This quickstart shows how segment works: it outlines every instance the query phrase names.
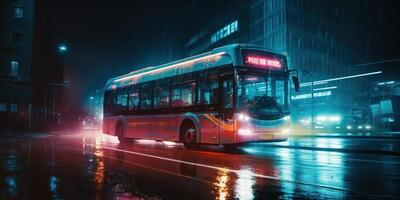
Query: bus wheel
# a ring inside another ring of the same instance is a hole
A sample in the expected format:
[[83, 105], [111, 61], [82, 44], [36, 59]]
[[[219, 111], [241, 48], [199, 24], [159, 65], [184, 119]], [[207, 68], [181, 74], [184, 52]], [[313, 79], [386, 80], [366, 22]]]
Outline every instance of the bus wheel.
[[182, 133], [181, 132], [182, 141], [185, 147], [189, 149], [191, 149], [195, 147], [196, 141], [196, 129], [194, 125], [192, 124], [188, 124], [187, 126], [183, 126]]
[[118, 139], [121, 144], [126, 143], [127, 141], [127, 140], [124, 136], [124, 128], [122, 124], [120, 123], [118, 123], [116, 129], [116, 134]]

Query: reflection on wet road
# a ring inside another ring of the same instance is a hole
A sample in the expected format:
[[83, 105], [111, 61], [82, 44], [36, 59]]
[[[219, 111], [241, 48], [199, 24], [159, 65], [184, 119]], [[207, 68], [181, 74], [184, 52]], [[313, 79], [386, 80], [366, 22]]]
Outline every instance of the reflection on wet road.
[[[197, 150], [187, 150], [179, 144], [168, 142], [157, 142], [142, 140], [123, 145], [117, 143], [115, 138], [92, 132], [87, 132], [71, 135], [24, 139], [0, 139], [0, 199], [27, 199], [32, 198], [73, 199], [230, 199], [265, 199], [322, 198], [337, 199], [350, 198], [373, 199], [390, 198], [395, 199], [400, 197], [400, 157], [396, 155], [384, 155], [304, 149], [300, 148], [285, 148], [284, 145], [327, 146], [334, 148], [342, 148], [354, 143], [361, 146], [370, 142], [356, 139], [319, 138], [325, 140], [316, 142], [311, 139], [293, 139], [286, 143], [266, 144], [255, 144], [242, 147], [236, 151], [228, 153], [217, 147], [208, 147]], [[398, 140], [392, 140], [395, 146]], [[390, 141], [386, 141], [384, 145], [389, 145]]]

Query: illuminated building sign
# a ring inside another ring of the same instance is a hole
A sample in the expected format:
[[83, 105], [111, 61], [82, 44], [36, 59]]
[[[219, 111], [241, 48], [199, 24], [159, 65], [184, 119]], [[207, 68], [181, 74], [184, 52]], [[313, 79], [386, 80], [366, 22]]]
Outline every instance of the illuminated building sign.
[[244, 61], [245, 65], [248, 66], [262, 68], [270, 68], [281, 69], [282, 65], [280, 61], [278, 59], [270, 58], [266, 56], [260, 55], [253, 55], [249, 54], [245, 56]]
[[220, 40], [238, 31], [238, 22], [237, 20], [227, 25], [218, 31], [211, 35], [211, 44], [215, 43]]
[[[291, 99], [294, 100], [307, 99], [312, 97], [311, 93], [307, 93], [309, 94], [304, 94], [291, 96]], [[314, 97], [318, 97], [331, 96], [332, 94], [332, 92], [330, 91], [324, 91], [322, 92], [318, 92], [314, 93]]]

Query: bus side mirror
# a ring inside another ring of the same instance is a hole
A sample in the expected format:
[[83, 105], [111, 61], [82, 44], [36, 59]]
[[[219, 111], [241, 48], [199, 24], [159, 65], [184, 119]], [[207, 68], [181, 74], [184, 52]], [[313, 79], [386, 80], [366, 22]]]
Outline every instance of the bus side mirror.
[[292, 81], [296, 92], [299, 92], [300, 87], [299, 78], [296, 76], [292, 76]]

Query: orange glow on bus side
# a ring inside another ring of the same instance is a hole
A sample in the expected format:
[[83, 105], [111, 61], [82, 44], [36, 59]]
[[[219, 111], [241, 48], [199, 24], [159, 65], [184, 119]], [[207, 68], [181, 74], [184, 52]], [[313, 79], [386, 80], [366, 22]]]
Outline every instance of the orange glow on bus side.
[[272, 68], [281, 69], [282, 65], [280, 61], [275, 59], [272, 59], [265, 56], [257, 55], [246, 55], [245, 60], [245, 64], [248, 66], [263, 68]]

